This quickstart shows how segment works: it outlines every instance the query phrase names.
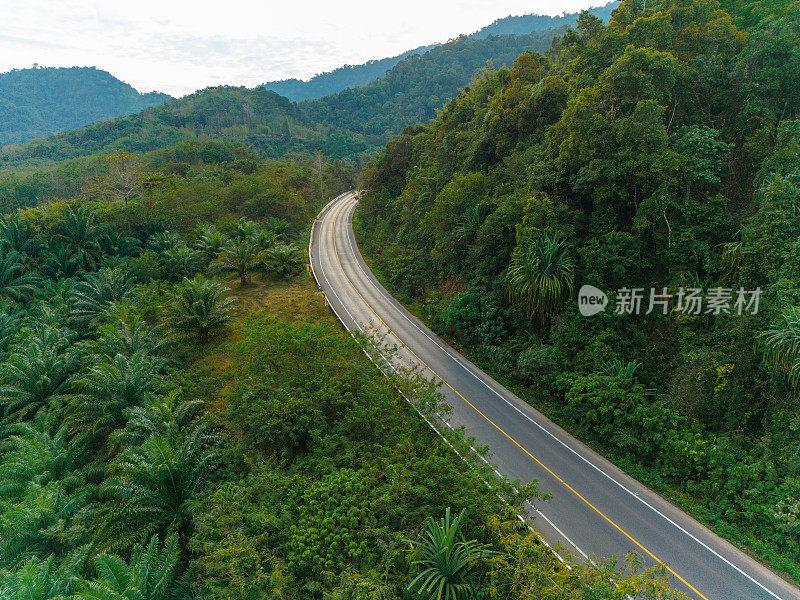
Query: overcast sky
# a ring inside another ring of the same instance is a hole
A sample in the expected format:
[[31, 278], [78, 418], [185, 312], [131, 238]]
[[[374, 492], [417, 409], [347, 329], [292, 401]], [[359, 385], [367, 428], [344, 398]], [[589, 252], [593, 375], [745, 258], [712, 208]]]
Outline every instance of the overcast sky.
[[555, 15], [601, 4], [604, 0], [404, 0], [384, 3], [379, 0], [308, 1], [304, 0], [213, 0], [103, 0], [0, 0], [0, 73], [37, 64], [48, 66], [94, 66], [108, 71], [143, 92], [156, 90], [179, 96], [210, 85], [225, 84], [253, 86], [267, 81], [292, 77], [304, 79], [345, 64], [360, 64], [367, 60], [395, 55], [417, 46], [444, 41], [461, 33], [470, 33], [504, 16], [534, 13]]

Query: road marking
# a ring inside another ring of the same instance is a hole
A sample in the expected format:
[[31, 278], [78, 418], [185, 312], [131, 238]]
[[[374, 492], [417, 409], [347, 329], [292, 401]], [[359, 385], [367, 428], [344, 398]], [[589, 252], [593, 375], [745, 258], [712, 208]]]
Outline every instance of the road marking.
[[[400, 315], [450, 357], [466, 371], [521, 415], [561, 445], [623, 490], [638, 500], [644, 505], [660, 516], [679, 530], [750, 581], [777, 600], [784, 600], [771, 590], [705, 543], [644, 499], [611, 476], [556, 436], [551, 432], [533, 419], [477, 375], [457, 357], [452, 354], [448, 349], [442, 346], [426, 332], [418, 326], [419, 325], [398, 309], [394, 302], [383, 293], [375, 284], [364, 270], [359, 261], [352, 242], [352, 238], [348, 235], [348, 240], [354, 257], [359, 268], [370, 283], [378, 292], [395, 310]], [[428, 367], [432, 372], [457, 394], [463, 398], [464, 397], [455, 390], [441, 377]], [[362, 297], [366, 305], [380, 318], [374, 310]], [[400, 338], [384, 323], [384, 324], [395, 336], [399, 340]], [[343, 208], [336, 214], [337, 218], [343, 211]], [[688, 587], [694, 590], [694, 588], [684, 581]], [[683, 581], [677, 574], [674, 575]], [[424, 364], [424, 360], [418, 359]], [[468, 404], [473, 405], [464, 399]], [[334, 239], [335, 237], [335, 227], [334, 229]], [[507, 435], [499, 429], [503, 434]]]
[[[704, 595], [654, 554], [629, 534], [551, 470], [488, 417], [454, 388], [424, 361], [406, 344], [404, 345], [411, 353], [440, 380], [508, 439], [587, 505], [616, 529], [699, 596], [703, 600], [709, 600]], [[333, 231], [334, 252], [341, 271], [353, 289], [357, 293], [364, 303], [384, 325], [390, 333], [403, 343], [399, 336], [392, 330], [364, 298], [347, 275], [340, 261], [336, 239], [336, 231], [335, 222], [344, 209], [344, 207], [335, 213]]]

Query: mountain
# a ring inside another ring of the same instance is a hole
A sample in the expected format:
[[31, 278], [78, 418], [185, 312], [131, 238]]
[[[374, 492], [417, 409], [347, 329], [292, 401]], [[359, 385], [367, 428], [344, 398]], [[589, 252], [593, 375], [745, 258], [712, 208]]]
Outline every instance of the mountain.
[[367, 150], [367, 146], [352, 134], [323, 124], [311, 122], [298, 105], [271, 91], [260, 88], [251, 88], [222, 86], [205, 89], [134, 114], [93, 124], [77, 130], [62, 133], [17, 147], [7, 148], [0, 162], [0, 167], [12, 167], [46, 165], [110, 149], [121, 149], [133, 152], [145, 152], [171, 146], [181, 141], [217, 139], [236, 141], [250, 145], [269, 157], [277, 157], [293, 151], [313, 152], [318, 150], [329, 156], [351, 156]]
[[20, 143], [66, 130], [75, 129], [91, 123], [133, 113], [169, 100], [170, 96], [156, 92], [141, 94], [131, 86], [117, 79], [107, 72], [93, 67], [74, 67], [70, 68], [38, 68], [15, 70], [0, 75], [0, 144]]
[[144, 152], [192, 139], [225, 139], [249, 144], [272, 158], [294, 151], [310, 152], [319, 151], [329, 156], [339, 158], [370, 152], [407, 126], [431, 120], [440, 108], [471, 80], [477, 71], [490, 64], [497, 68], [511, 64], [518, 55], [528, 51], [545, 51], [551, 48], [553, 39], [567, 31], [566, 26], [524, 35], [493, 35], [483, 38], [465, 35], [420, 54], [407, 56], [380, 78], [369, 84], [317, 99], [295, 103], [262, 86], [252, 89], [225, 86], [209, 88], [137, 113], [105, 121], [5, 150], [0, 162], [0, 168], [40, 166], [113, 148]]
[[372, 60], [360, 65], [345, 65], [332, 71], [319, 74], [306, 81], [300, 80], [295, 78], [265, 83], [262, 87], [273, 91], [294, 101], [300, 101], [319, 98], [327, 95], [334, 94], [346, 89], [365, 85], [379, 78], [401, 61], [416, 54], [423, 54], [437, 45], [429, 45], [410, 50], [399, 55], [387, 58]]
[[[347, 89], [366, 85], [382, 77], [400, 62], [416, 55], [422, 55], [442, 44], [434, 44], [427, 46], [422, 46], [396, 56], [375, 60], [359, 65], [345, 65], [332, 71], [319, 74], [306, 81], [294, 78], [266, 83], [262, 86], [295, 101], [311, 100], [340, 92]], [[502, 35], [524, 35], [572, 26], [576, 23], [579, 13], [571, 13], [556, 17], [531, 14], [520, 16], [510, 16], [500, 19], [468, 36], [477, 39], [485, 39], [491, 36]], [[605, 21], [609, 19], [613, 10], [620, 3], [615, 1], [603, 6], [590, 9], [591, 13]]]
[[[519, 16], [510, 16], [496, 20], [491, 24], [474, 33], [470, 37], [481, 39], [494, 35], [523, 35], [534, 32], [573, 26], [577, 21], [579, 13], [566, 13], [560, 16], [554, 17], [545, 15], [531, 14]], [[589, 12], [604, 21], [608, 21], [614, 9], [621, 4], [617, 0], [602, 6], [591, 8]]]
[[344, 90], [340, 93], [299, 104], [313, 121], [324, 122], [362, 134], [372, 144], [381, 145], [406, 126], [425, 122], [434, 117], [437, 111], [463, 87], [469, 83], [475, 73], [490, 63], [496, 68], [511, 64], [517, 56], [527, 51], [542, 52], [550, 48], [554, 38], [567, 30], [563, 28], [519, 36], [515, 35], [492, 36], [482, 39], [463, 36], [435, 48], [425, 54], [412, 56], [401, 61], [383, 77], [365, 86]]

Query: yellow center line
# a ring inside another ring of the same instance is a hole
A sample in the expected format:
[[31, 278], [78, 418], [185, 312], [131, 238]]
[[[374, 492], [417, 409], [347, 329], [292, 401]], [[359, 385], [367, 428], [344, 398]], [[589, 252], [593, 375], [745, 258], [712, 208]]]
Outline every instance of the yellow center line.
[[336, 239], [336, 222], [344, 210], [344, 206], [338, 210], [333, 219], [333, 234], [334, 250], [337, 262], [345, 278], [364, 303], [381, 322], [392, 335], [404, 346], [428, 369], [449, 388], [481, 416], [553, 477], [627, 538], [694, 592], [703, 600], [709, 600], [683, 578], [652, 552], [640, 543], [590, 502], [538, 459], [454, 388], [411, 349], [399, 336], [381, 317], [357, 289], [346, 273], [340, 259]]

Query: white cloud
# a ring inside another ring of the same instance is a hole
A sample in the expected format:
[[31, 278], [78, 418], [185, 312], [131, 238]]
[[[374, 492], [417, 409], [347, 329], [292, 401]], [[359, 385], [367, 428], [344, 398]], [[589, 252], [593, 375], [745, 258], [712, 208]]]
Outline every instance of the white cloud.
[[446, 40], [461, 33], [469, 33], [503, 16], [528, 13], [557, 14], [579, 10], [603, 0], [496, 0], [489, 2], [474, 0], [406, 0], [385, 5], [365, 0], [346, 0], [341, 2], [252, 0], [203, 1], [193, 0], [140, 0], [135, 3], [112, 0], [3, 0], [0, 27], [0, 72], [37, 63], [48, 66], [94, 66], [107, 70], [142, 91], [159, 90], [179, 96], [210, 85], [224, 84], [253, 86], [269, 80], [291, 77], [306, 78], [339, 66], [397, 54], [414, 47]]

